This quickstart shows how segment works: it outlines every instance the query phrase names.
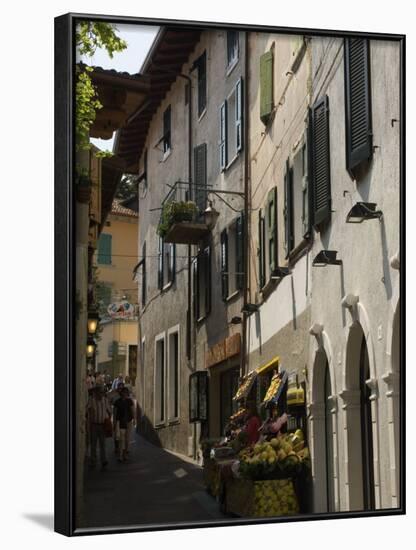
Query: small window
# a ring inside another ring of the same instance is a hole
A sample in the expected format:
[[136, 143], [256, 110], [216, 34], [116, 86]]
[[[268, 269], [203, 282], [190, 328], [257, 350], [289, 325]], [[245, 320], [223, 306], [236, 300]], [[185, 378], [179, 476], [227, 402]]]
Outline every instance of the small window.
[[160, 424], [165, 422], [165, 337], [163, 336], [157, 338], [155, 344], [155, 366], [154, 389], [154, 394], [155, 398], [154, 403], [155, 425]]
[[173, 282], [175, 277], [176, 263], [176, 248], [175, 244], [171, 243], [164, 243], [163, 239], [159, 237], [158, 266], [158, 289], [165, 289], [170, 286]]
[[112, 261], [112, 235], [108, 234], [102, 233], [99, 238], [98, 245], [98, 252], [97, 263], [103, 265], [111, 265]]
[[163, 151], [166, 155], [171, 149], [171, 105], [165, 111], [163, 115]]
[[179, 419], [179, 329], [176, 330], [169, 333], [168, 340], [168, 393], [169, 391], [168, 400], [168, 420], [171, 421]]
[[224, 300], [243, 288], [244, 274], [244, 250], [243, 233], [244, 229], [243, 212], [228, 228], [221, 233], [221, 264], [222, 296]]
[[220, 169], [225, 170], [231, 164], [238, 154], [243, 148], [243, 81], [240, 77], [231, 93], [220, 107], [220, 139], [219, 143]]
[[206, 51], [196, 60], [195, 65], [197, 67], [198, 77], [198, 116], [201, 116], [204, 111], [206, 107], [207, 99], [207, 88], [206, 65]]
[[203, 422], [208, 420], [208, 373], [204, 371], [198, 371], [190, 375], [189, 380], [189, 422]]
[[237, 62], [239, 55], [239, 31], [227, 31], [227, 65], [229, 69]]

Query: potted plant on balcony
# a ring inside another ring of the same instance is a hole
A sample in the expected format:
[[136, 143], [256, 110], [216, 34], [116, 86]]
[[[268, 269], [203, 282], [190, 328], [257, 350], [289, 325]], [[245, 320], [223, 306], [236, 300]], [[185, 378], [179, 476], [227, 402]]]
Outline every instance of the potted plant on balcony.
[[196, 204], [192, 201], [172, 201], [163, 205], [161, 217], [157, 232], [158, 232], [159, 236], [164, 237], [167, 233], [173, 224], [193, 221], [198, 211]]

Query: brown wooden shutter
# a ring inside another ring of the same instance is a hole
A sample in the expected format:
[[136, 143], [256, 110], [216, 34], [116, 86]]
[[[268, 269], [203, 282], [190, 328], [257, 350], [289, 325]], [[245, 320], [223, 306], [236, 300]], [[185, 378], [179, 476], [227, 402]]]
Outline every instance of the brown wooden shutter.
[[273, 101], [273, 51], [267, 51], [260, 58], [260, 119], [266, 126], [274, 106]]
[[316, 227], [330, 219], [331, 213], [330, 161], [329, 121], [329, 110], [328, 97], [326, 96], [314, 103], [312, 111], [313, 163], [313, 222]]
[[347, 169], [350, 173], [361, 163], [370, 159], [373, 153], [372, 137], [371, 97], [370, 74], [370, 51], [368, 39], [350, 38], [344, 41], [345, 96], [346, 143], [346, 163]]

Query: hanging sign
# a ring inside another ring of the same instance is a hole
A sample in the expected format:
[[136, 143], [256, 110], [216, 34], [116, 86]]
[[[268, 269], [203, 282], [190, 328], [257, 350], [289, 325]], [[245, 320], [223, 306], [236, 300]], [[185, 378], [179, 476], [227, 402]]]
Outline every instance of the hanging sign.
[[131, 319], [135, 317], [135, 306], [126, 301], [122, 301], [113, 303], [108, 306], [107, 311], [109, 315], [113, 319]]

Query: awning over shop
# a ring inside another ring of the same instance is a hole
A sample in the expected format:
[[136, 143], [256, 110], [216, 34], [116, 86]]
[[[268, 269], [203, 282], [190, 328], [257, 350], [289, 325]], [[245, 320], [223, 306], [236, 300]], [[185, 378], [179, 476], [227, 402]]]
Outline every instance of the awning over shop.
[[244, 376], [235, 396], [233, 397], [233, 401], [239, 401], [247, 397], [252, 387], [257, 376], [257, 371], [255, 370], [249, 373], [245, 376]]
[[263, 401], [263, 405], [266, 406], [273, 403], [277, 403], [281, 395], [286, 383], [288, 379], [288, 375], [286, 371], [282, 370], [278, 375], [273, 376], [271, 383], [266, 393], [265, 397]]
[[275, 356], [272, 360], [265, 364], [257, 368], [256, 371], [258, 375], [262, 375], [269, 371], [273, 369], [278, 368], [280, 359], [279, 356]]

